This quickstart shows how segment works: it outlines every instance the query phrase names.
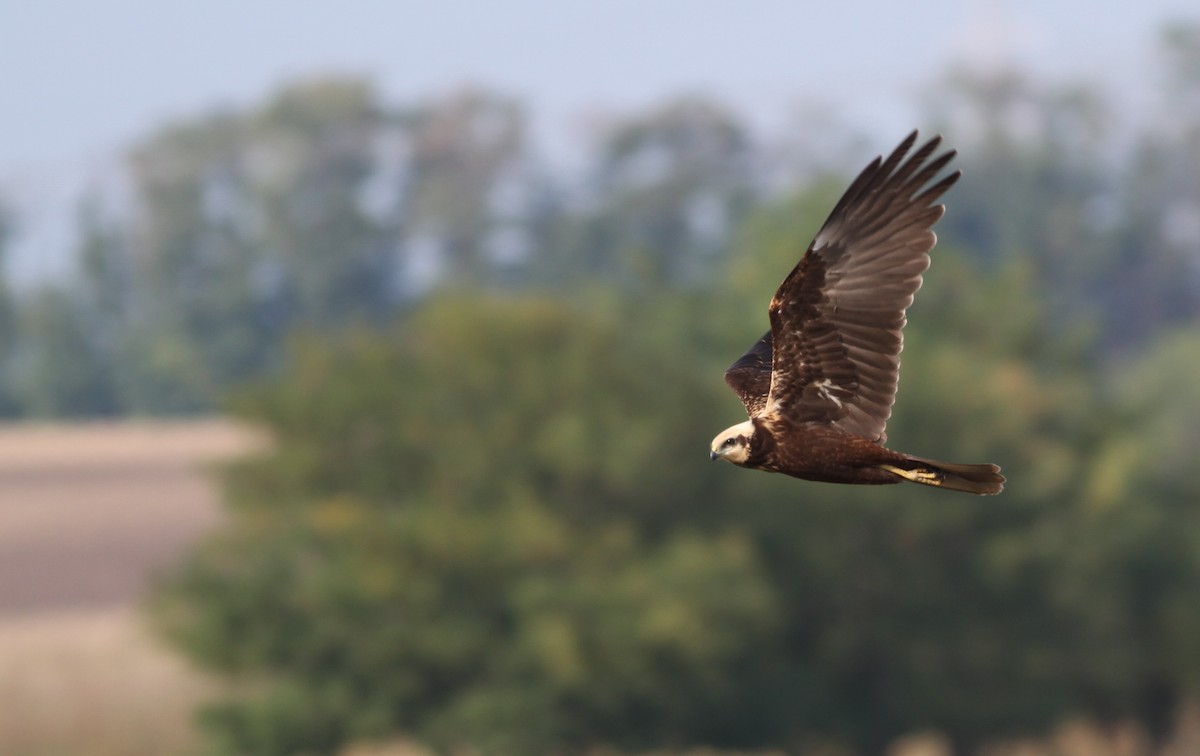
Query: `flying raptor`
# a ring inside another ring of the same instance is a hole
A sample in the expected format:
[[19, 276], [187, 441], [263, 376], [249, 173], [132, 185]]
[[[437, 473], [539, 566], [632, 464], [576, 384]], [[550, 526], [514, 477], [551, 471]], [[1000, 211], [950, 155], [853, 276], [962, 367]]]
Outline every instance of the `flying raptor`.
[[711, 456], [744, 467], [782, 473], [807, 480], [856, 484], [888, 484], [906, 481], [981, 495], [1000, 493], [1005, 481], [997, 465], [945, 463], [887, 449], [885, 429], [895, 399], [906, 314], [930, 261], [928, 253], [937, 242], [932, 227], [946, 210], [937, 200], [960, 178], [958, 170], [929, 185], [956, 154], [952, 149], [934, 157], [942, 138], [934, 137], [908, 156], [918, 137], [915, 130], [885, 159], [877, 157], [854, 179], [799, 261], [776, 292], [769, 306], [770, 330], [725, 372], [725, 380], [743, 402], [750, 419], [719, 433], [711, 444]]

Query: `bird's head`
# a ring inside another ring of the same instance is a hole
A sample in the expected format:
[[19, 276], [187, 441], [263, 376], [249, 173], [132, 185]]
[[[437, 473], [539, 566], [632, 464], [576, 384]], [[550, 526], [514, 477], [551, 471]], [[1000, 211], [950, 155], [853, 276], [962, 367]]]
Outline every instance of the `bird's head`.
[[722, 459], [739, 466], [743, 465], [748, 461], [750, 454], [750, 441], [754, 434], [755, 429], [752, 421], [748, 420], [737, 425], [732, 426], [716, 436], [712, 442], [709, 456], [713, 460]]

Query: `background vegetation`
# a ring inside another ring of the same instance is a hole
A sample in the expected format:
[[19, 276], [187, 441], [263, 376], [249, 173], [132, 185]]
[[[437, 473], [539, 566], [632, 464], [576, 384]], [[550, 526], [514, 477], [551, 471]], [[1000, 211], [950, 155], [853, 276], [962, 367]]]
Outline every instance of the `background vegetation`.
[[742, 411], [719, 374], [764, 328], [765, 303], [853, 173], [876, 151], [852, 136], [819, 152], [763, 141], [718, 103], [687, 97], [615, 123], [579, 172], [553, 168], [530, 141], [519, 102], [474, 91], [423, 103], [387, 103], [366, 81], [336, 78], [298, 83], [257, 106], [173, 123], [129, 150], [127, 203], [98, 192], [81, 207], [78, 279], [29, 292], [0, 287], [0, 408], [8, 417], [205, 413], [223, 407], [272, 431], [275, 447], [229, 470], [230, 524], [202, 545], [156, 597], [161, 627], [189, 656], [239, 683], [203, 715], [215, 753], [333, 752], [347, 742], [407, 733], [438, 746], [509, 754], [688, 747], [879, 750], [902, 733], [937, 728], [963, 753], [988, 740], [1046, 730], [1067, 716], [1137, 720], [1159, 741], [1200, 683], [1200, 493], [1195, 473], [1200, 355], [1200, 30], [1179, 26], [1163, 38], [1171, 118], [1124, 134], [1101, 98], [1086, 89], [1046, 91], [1016, 75], [942, 80], [926, 121], [959, 148], [964, 179], [951, 195], [927, 284], [911, 313], [900, 399], [889, 431], [896, 447], [932, 457], [1001, 463], [1012, 481], [1002, 497], [982, 502], [910, 486], [863, 490], [801, 483], [709, 465], [705, 444]]

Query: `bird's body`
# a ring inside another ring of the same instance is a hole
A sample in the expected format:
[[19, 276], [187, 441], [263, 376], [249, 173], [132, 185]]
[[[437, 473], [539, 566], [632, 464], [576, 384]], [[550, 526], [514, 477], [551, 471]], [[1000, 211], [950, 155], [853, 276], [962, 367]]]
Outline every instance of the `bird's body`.
[[1004, 479], [995, 464], [965, 465], [924, 459], [888, 449], [884, 430], [895, 398], [906, 313], [929, 262], [928, 252], [937, 243], [932, 227], [945, 211], [936, 201], [959, 177], [958, 171], [925, 188], [954, 155], [953, 150], [933, 158], [941, 138], [933, 138], [905, 160], [917, 137], [915, 131], [885, 160], [877, 157], [853, 182], [773, 298], [769, 308], [771, 329], [727, 370], [726, 381], [742, 400], [751, 419], [721, 432], [713, 441], [710, 455], [743, 466], [817, 481], [860, 484], [885, 484], [905, 481], [979, 494], [993, 494], [1002, 490]]

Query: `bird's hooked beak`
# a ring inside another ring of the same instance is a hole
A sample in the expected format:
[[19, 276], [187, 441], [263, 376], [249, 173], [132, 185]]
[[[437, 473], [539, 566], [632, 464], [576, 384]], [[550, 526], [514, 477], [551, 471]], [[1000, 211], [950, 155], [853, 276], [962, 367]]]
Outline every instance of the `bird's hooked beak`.
[[749, 456], [749, 441], [753, 436], [755, 432], [753, 421], [749, 420], [727, 429], [714, 438], [710, 446], [710, 460], [714, 461], [722, 459], [736, 465], [745, 465]]

